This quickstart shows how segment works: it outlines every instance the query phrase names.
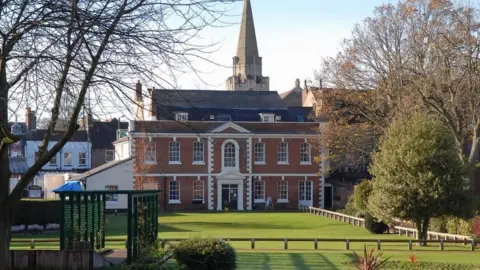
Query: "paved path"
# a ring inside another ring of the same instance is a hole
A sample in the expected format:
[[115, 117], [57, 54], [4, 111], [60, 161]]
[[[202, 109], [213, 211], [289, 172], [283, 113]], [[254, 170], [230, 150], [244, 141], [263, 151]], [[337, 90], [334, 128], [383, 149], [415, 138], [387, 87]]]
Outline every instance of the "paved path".
[[125, 249], [117, 249], [119, 250], [114, 250], [104, 255], [104, 258], [112, 264], [115, 265], [119, 265], [125, 263], [126, 263], [127, 255], [127, 250]]

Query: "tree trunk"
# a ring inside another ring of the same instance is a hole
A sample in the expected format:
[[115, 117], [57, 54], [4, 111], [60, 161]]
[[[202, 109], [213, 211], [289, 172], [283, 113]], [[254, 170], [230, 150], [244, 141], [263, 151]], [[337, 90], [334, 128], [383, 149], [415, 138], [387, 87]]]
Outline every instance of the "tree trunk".
[[422, 240], [417, 244], [420, 246], [427, 246], [427, 244], [426, 239], [427, 241], [428, 230], [430, 218], [426, 217], [422, 218], [418, 218], [415, 223], [416, 223], [417, 233], [417, 240]]
[[11, 269], [11, 258], [9, 249], [10, 245], [11, 235], [11, 229], [12, 219], [10, 211], [6, 210], [8, 211], [3, 211], [0, 215], [0, 269], [2, 270]]
[[[9, 251], [11, 232], [12, 217], [12, 213], [11, 209], [8, 205], [7, 207], [0, 208], [0, 269], [10, 269], [11, 264]], [[10, 190], [10, 175], [8, 155], [8, 145], [2, 150], [0, 150], [0, 206], [6, 200], [9, 194]], [[2, 123], [2, 119], [0, 119], [0, 126]]]

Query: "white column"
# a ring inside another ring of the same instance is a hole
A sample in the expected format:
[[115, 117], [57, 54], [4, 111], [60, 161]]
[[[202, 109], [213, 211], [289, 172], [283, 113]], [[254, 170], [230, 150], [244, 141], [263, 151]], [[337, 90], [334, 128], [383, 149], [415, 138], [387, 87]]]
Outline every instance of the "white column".
[[208, 191], [208, 200], [207, 202], [208, 206], [208, 210], [213, 210], [214, 208], [213, 196], [214, 192], [213, 184], [213, 180], [211, 175], [213, 171], [213, 140], [210, 136], [206, 139], [208, 140], [207, 153], [207, 158], [208, 178], [208, 187], [207, 185]]
[[218, 180], [217, 178], [217, 210], [220, 211], [222, 210], [222, 202], [221, 198], [222, 188], [221, 184]]
[[322, 154], [323, 158], [322, 161], [319, 166], [320, 166], [320, 177], [319, 182], [320, 180], [319, 193], [319, 208], [324, 208], [324, 196], [325, 178], [327, 166], [326, 155], [327, 152], [324, 150], [323, 149]]
[[[248, 171], [250, 175], [252, 174], [253, 168], [253, 164], [252, 166], [253, 160], [253, 149], [252, 151], [253, 146], [252, 139], [251, 136], [248, 140]], [[247, 193], [247, 197], [246, 201], [247, 205], [247, 210], [252, 210], [252, 203], [251, 199], [252, 189], [252, 185], [251, 176], [249, 176], [248, 175], [247, 185], [247, 189], [248, 189]]]
[[243, 189], [244, 191], [243, 179], [241, 184], [239, 184], [238, 197], [237, 207], [239, 211], [243, 211], [244, 210], [243, 203], [243, 192], [244, 194]]

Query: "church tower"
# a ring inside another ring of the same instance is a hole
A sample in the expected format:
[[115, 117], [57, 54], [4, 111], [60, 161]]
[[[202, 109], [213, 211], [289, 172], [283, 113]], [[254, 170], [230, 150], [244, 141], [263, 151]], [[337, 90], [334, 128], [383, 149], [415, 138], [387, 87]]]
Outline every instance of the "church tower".
[[255, 30], [253, 15], [250, 0], [244, 0], [244, 5], [240, 31], [237, 48], [237, 53], [235, 57], [233, 57], [233, 75], [227, 79], [226, 84], [227, 90], [233, 90], [246, 91], [250, 90], [255, 91], [269, 91], [269, 77], [264, 77], [262, 74], [262, 59], [259, 55]]

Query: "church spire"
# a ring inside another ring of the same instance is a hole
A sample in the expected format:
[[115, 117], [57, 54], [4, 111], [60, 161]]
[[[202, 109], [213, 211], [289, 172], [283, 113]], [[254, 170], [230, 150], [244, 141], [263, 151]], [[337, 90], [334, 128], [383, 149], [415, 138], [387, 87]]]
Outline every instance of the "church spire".
[[237, 48], [237, 55], [240, 59], [241, 62], [248, 64], [253, 64], [255, 58], [259, 57], [259, 55], [256, 36], [254, 22], [252, 9], [251, 5], [250, 0], [244, 0], [244, 5], [239, 38]]
[[244, 0], [243, 14], [241, 23], [236, 56], [233, 57], [232, 70], [233, 71], [232, 76], [227, 79], [226, 84], [226, 88], [229, 90], [244, 91], [248, 90], [257, 91], [269, 91], [269, 78], [262, 75], [262, 59], [259, 55], [254, 23], [252, 8], [250, 0]]

